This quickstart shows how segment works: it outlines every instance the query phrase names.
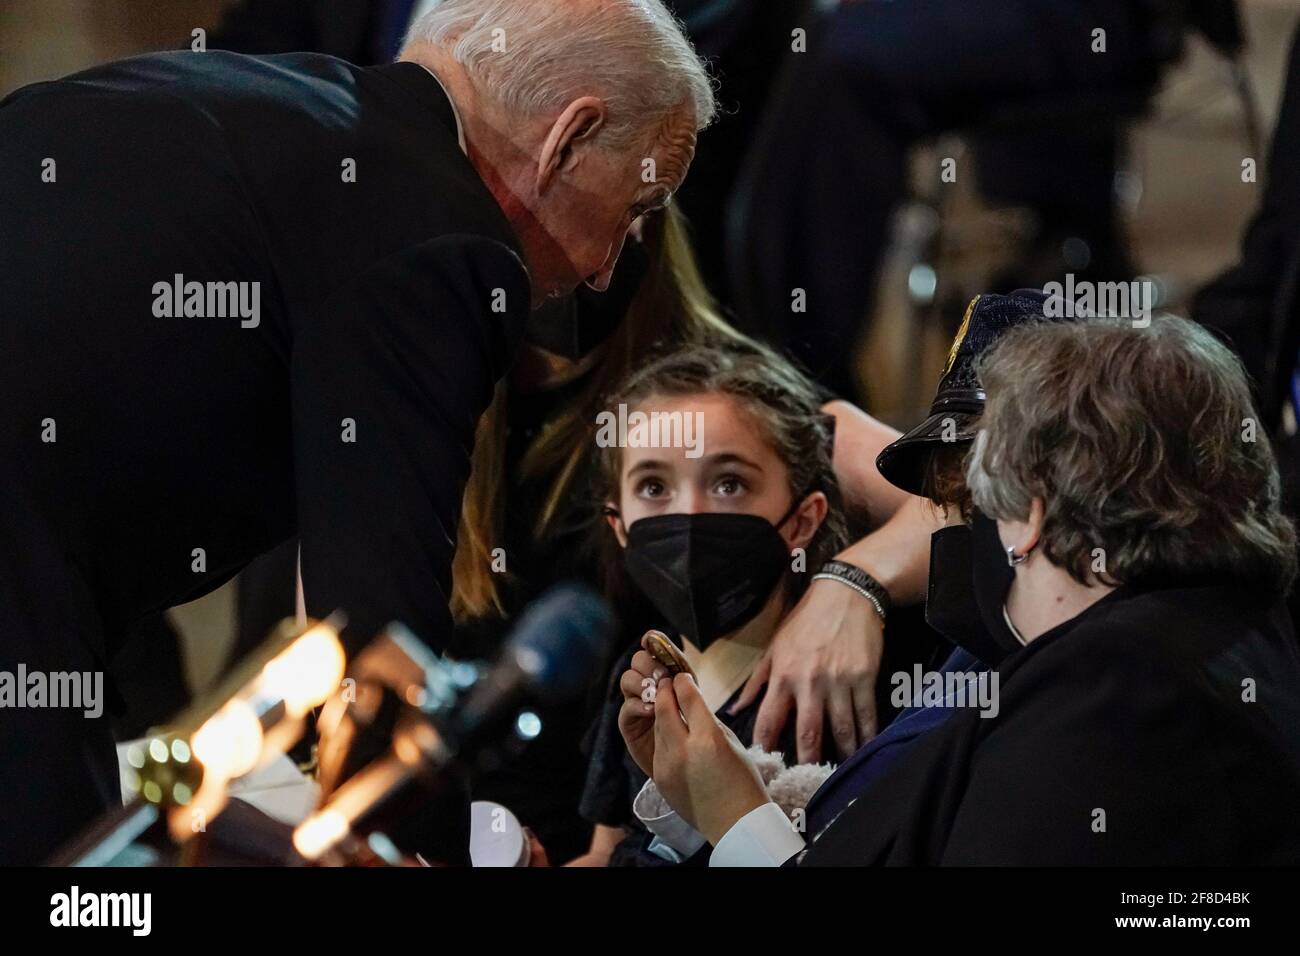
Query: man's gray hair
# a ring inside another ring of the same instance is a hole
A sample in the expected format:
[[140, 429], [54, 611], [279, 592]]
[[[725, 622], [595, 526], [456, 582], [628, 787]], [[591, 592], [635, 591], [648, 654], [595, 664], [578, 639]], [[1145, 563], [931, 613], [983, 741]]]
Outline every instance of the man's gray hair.
[[693, 117], [697, 130], [709, 125], [716, 113], [713, 81], [680, 25], [659, 0], [441, 0], [413, 24], [405, 42], [428, 42], [447, 50], [487, 95], [518, 116], [536, 116], [557, 113], [580, 95], [600, 95], [610, 111], [601, 138], [611, 148], [627, 148], [676, 113]]

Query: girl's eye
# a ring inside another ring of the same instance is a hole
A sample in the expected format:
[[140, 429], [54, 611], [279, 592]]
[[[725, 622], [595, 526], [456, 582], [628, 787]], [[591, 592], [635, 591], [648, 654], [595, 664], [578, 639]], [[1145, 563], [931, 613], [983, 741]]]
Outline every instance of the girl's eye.
[[667, 491], [662, 481], [652, 478], [647, 478], [640, 482], [636, 487], [636, 493], [640, 496], [648, 498], [655, 498], [661, 496]]
[[725, 496], [734, 496], [742, 493], [745, 489], [745, 484], [741, 479], [735, 476], [728, 476], [719, 480], [715, 486], [715, 491], [719, 494]]

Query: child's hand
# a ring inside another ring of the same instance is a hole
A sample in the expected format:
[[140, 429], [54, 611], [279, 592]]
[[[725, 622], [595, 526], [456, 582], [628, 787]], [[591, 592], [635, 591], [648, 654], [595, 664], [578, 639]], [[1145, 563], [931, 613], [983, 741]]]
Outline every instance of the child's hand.
[[654, 737], [654, 780], [662, 796], [676, 812], [715, 845], [738, 819], [770, 800], [761, 779], [736, 736], [718, 720], [703, 699], [691, 674], [680, 674], [671, 680], [665, 680], [657, 687], [657, 718], [650, 735]]
[[624, 672], [620, 680], [620, 688], [625, 698], [618, 716], [618, 726], [634, 762], [648, 776], [652, 775], [654, 754], [655, 688], [658, 680], [666, 675], [666, 670], [644, 650], [639, 650], [632, 658], [630, 669]]

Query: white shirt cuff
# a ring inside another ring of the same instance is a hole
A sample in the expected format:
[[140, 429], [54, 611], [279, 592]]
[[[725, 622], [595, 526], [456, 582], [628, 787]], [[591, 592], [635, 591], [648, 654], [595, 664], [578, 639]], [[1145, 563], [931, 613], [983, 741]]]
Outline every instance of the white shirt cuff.
[[806, 847], [804, 840], [795, 830], [785, 813], [775, 802], [768, 802], [751, 811], [735, 823], [718, 842], [709, 860], [710, 867], [779, 867]]
[[634, 800], [633, 811], [638, 820], [662, 843], [678, 853], [684, 859], [691, 856], [706, 844], [706, 839], [668, 805], [652, 780], [648, 780]]

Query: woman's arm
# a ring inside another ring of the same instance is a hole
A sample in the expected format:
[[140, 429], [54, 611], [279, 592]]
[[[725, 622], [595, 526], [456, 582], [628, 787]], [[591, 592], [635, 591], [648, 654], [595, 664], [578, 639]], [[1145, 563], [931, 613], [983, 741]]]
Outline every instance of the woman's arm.
[[[930, 536], [946, 524], [944, 511], [928, 500], [900, 492], [904, 499], [884, 524], [837, 555], [839, 559], [863, 568], [884, 586], [894, 604], [907, 606], [922, 602], [925, 598], [929, 572]], [[830, 585], [836, 582], [816, 582]]]
[[867, 513], [872, 527], [877, 527], [890, 517], [910, 496], [884, 479], [876, 469], [875, 462], [882, 449], [899, 437], [900, 433], [850, 403], [835, 399], [823, 406], [822, 411], [834, 417], [836, 423], [833, 456], [833, 465], [846, 506], [850, 513]]

